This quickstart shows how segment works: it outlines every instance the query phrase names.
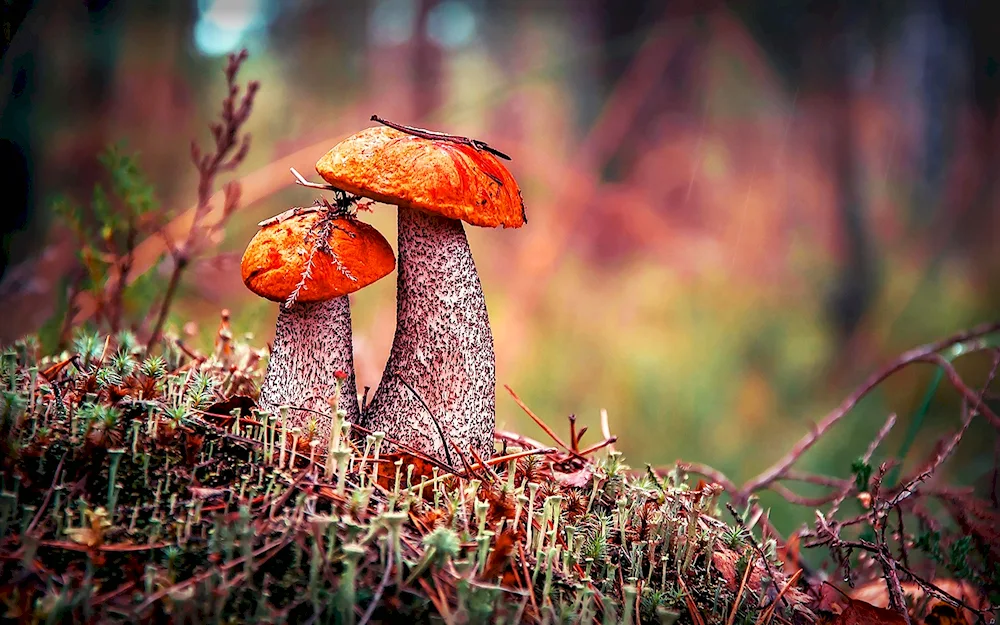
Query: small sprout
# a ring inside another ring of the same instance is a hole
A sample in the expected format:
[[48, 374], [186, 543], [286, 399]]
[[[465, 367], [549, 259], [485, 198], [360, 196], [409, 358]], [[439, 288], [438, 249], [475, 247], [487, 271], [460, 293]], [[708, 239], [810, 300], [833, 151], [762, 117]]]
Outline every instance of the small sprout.
[[74, 339], [72, 348], [74, 352], [78, 353], [82, 359], [85, 368], [89, 366], [92, 361], [100, 357], [103, 347], [104, 342], [97, 333], [91, 334], [80, 328], [77, 333]]
[[162, 357], [158, 355], [154, 355], [146, 358], [140, 365], [140, 373], [148, 377], [155, 379], [161, 379], [167, 372], [166, 364]]
[[680, 617], [680, 613], [662, 605], [657, 605], [655, 609], [656, 615], [659, 621], [660, 625], [675, 625], [678, 621]]
[[351, 625], [355, 624], [356, 589], [358, 565], [366, 553], [364, 548], [356, 544], [345, 544], [342, 549], [344, 556], [344, 570], [342, 574], [337, 601], [340, 614], [341, 622]]
[[295, 467], [296, 457], [298, 454], [298, 442], [302, 432], [301, 428], [296, 427], [291, 429], [292, 442], [288, 468], [291, 469]]
[[477, 524], [477, 536], [481, 536], [484, 532], [486, 524], [487, 516], [490, 506], [489, 502], [474, 499], [473, 509]]
[[95, 380], [99, 388], [106, 388], [120, 386], [123, 381], [122, 376], [115, 370], [111, 368], [100, 368], [95, 375]]
[[457, 534], [449, 528], [437, 528], [425, 537], [422, 542], [428, 551], [433, 551], [438, 563], [442, 563], [447, 560], [455, 558], [458, 554], [460, 549], [460, 542]]
[[381, 445], [385, 436], [385, 432], [373, 432], [372, 435], [374, 440], [373, 461], [373, 470], [371, 478], [371, 483], [377, 483], [378, 471], [378, 466], [380, 458]]
[[402, 586], [402, 566], [401, 529], [408, 516], [407, 512], [387, 512], [381, 515], [381, 520], [388, 530], [393, 551], [396, 574], [396, 582], [397, 586]]
[[118, 332], [115, 337], [120, 352], [130, 354], [138, 352], [142, 347], [134, 333], [131, 330], [125, 329]]
[[[516, 496], [515, 513], [513, 524], [515, 528], [518, 526], [520, 516], [523, 509], [525, 505], [529, 502], [529, 498], [521, 493]], [[529, 522], [530, 524], [530, 517]]]
[[188, 408], [182, 405], [183, 406], [178, 406], [168, 407], [163, 411], [168, 420], [171, 428], [175, 429], [182, 425], [188, 414]]
[[746, 544], [750, 537], [750, 534], [743, 525], [737, 525], [727, 528], [723, 534], [722, 538], [726, 545], [731, 549], [737, 549]]
[[358, 469], [358, 473], [364, 483], [365, 474], [364, 467], [376, 438], [370, 434], [365, 436], [365, 444], [360, 464]]
[[631, 581], [623, 587], [624, 601], [622, 621], [623, 625], [633, 625], [635, 599], [637, 595], [637, 590], [633, 581]]
[[401, 468], [403, 463], [402, 459], [398, 459], [393, 463], [395, 467], [395, 478], [394, 482], [393, 495], [398, 498], [399, 492], [401, 473]]
[[540, 485], [531, 481], [528, 485], [529, 494], [527, 518], [527, 523], [526, 544], [529, 545], [532, 543], [532, 530], [534, 510], [534, 502]]
[[135, 360], [128, 350], [120, 349], [111, 359], [110, 366], [118, 375], [122, 379], [126, 378], [131, 375], [137, 365]]
[[310, 451], [309, 462], [310, 468], [315, 466], [316, 453], [322, 441], [315, 439], [310, 441], [309, 446]]

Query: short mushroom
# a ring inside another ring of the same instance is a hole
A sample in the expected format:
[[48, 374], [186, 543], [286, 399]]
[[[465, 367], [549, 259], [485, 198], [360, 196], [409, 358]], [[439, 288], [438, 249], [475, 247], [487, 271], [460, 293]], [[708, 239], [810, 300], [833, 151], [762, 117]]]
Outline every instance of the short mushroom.
[[398, 244], [397, 325], [390, 356], [377, 390], [361, 419], [364, 426], [456, 467], [453, 445], [466, 454], [470, 448], [485, 459], [492, 455], [495, 420], [495, 356], [486, 303], [462, 222], [485, 227], [521, 227], [526, 220], [518, 183], [496, 156], [506, 157], [478, 141], [381, 122], [386, 125], [370, 127], [342, 141], [317, 162], [317, 172], [334, 188], [398, 206]]
[[329, 435], [332, 418], [320, 418], [318, 412], [332, 417], [328, 401], [335, 395], [340, 382], [339, 409], [345, 411], [349, 421], [356, 422], [360, 415], [354, 375], [352, 329], [348, 295], [378, 280], [393, 271], [395, 260], [390, 245], [376, 229], [350, 216], [313, 208], [263, 225], [250, 242], [242, 258], [241, 267], [244, 284], [255, 294], [281, 303], [272, 350], [260, 395], [259, 407], [273, 412], [284, 406], [291, 406], [288, 427], [305, 427], [311, 420], [316, 419], [317, 436], [324, 439]]

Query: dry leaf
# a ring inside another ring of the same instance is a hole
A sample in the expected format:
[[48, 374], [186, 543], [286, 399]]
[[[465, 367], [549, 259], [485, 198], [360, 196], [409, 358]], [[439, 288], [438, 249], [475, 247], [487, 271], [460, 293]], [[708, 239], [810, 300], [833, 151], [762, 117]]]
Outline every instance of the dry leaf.
[[906, 625], [906, 619], [900, 614], [892, 610], [877, 607], [863, 601], [851, 599], [842, 613], [832, 621], [832, 625]]
[[[943, 591], [975, 609], [985, 609], [985, 603], [981, 595], [974, 586], [966, 582], [950, 579], [936, 579], [931, 581]], [[951, 607], [948, 603], [932, 597], [930, 601], [926, 601], [926, 594], [922, 587], [912, 582], [903, 582], [901, 586], [903, 593], [910, 601], [911, 605], [923, 607], [922, 613], [912, 613], [910, 618], [926, 620], [938, 606]], [[859, 587], [851, 595], [852, 597], [869, 603], [875, 606], [884, 607], [888, 606], [888, 595], [885, 583], [881, 579]], [[976, 615], [970, 611], [963, 609], [955, 623], [974, 622]], [[939, 621], [944, 624], [952, 621]], [[945, 615], [946, 610], [939, 613]]]
[[[397, 467], [394, 463], [402, 459], [402, 464], [399, 472], [400, 478], [400, 488], [407, 488], [407, 466], [413, 466], [410, 482], [411, 486], [419, 486], [421, 478], [432, 479], [434, 465], [420, 457], [403, 452], [381, 454], [377, 472], [377, 483], [388, 490], [392, 490], [395, 485]], [[425, 496], [432, 495], [434, 489], [427, 487]]]
[[589, 467], [585, 467], [569, 473], [563, 473], [553, 469], [552, 473], [553, 477], [563, 486], [569, 487], [582, 488], [589, 484], [593, 474]]
[[482, 573], [480, 579], [487, 582], [493, 582], [502, 576], [507, 568], [510, 561], [510, 556], [513, 550], [515, 538], [513, 532], [506, 531], [496, 537], [493, 547], [493, 550], [488, 557]]

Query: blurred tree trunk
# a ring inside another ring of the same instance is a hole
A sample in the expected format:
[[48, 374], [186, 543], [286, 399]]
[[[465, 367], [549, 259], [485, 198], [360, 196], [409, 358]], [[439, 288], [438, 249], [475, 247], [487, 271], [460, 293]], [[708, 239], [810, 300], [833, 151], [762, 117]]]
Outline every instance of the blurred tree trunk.
[[[39, 43], [32, 33], [18, 32], [32, 8], [33, 2], [24, 1], [17, 3], [6, 3], [3, 12], [4, 30], [2, 66], [0, 77], [0, 110], [4, 111], [0, 119], [0, 186], [3, 190], [6, 210], [0, 213], [0, 280], [5, 275], [10, 255], [12, 239], [15, 233], [24, 229], [33, 210], [35, 196], [31, 182], [34, 172], [34, 110], [31, 103], [37, 87], [36, 65], [34, 55]], [[13, 48], [11, 44], [18, 35], [20, 45]]]
[[[0, 342], [9, 341], [24, 333], [37, 330], [59, 298], [58, 291], [67, 288], [65, 277], [74, 274], [73, 245], [42, 246], [48, 215], [42, 203], [49, 199], [36, 190], [57, 189], [81, 203], [90, 201], [95, 181], [101, 173], [96, 156], [107, 143], [106, 125], [100, 122], [116, 64], [120, 29], [114, 5], [106, 1], [76, 2], [41, 2], [30, 9], [3, 59], [3, 115], [0, 125], [4, 161], [5, 195], [3, 257], [12, 266], [20, 264], [22, 268], [0, 285], [0, 297], [8, 304]], [[64, 110], [60, 105], [72, 101], [72, 117], [42, 118], [47, 110]], [[26, 231], [10, 238], [9, 228]], [[66, 60], [68, 67], [52, 66], [61, 59]]]
[[994, 312], [1000, 307], [1000, 255], [996, 252], [997, 238], [1000, 234], [1000, 136], [1000, 19], [993, 3], [981, 2], [969, 10], [967, 26], [971, 38], [972, 82], [974, 109], [974, 127], [978, 167], [978, 182], [968, 210], [964, 210], [959, 228], [965, 240], [982, 264], [980, 272], [982, 283], [990, 285], [988, 297]]
[[827, 302], [828, 321], [841, 341], [852, 335], [870, 305], [875, 289], [875, 260], [855, 163], [856, 147], [853, 114], [853, 77], [858, 68], [857, 61], [868, 48], [870, 38], [884, 28], [886, 16], [880, 9], [856, 0], [822, 0], [781, 5], [760, 0], [755, 2], [730, 3], [767, 53], [785, 81], [789, 91], [798, 93], [804, 118], [808, 118], [811, 107], [818, 118], [827, 120], [825, 156], [835, 182], [842, 263]]
[[428, 37], [428, 18], [431, 11], [437, 3], [437, 0], [419, 0], [412, 44], [413, 50], [411, 69], [411, 83], [414, 112], [418, 124], [423, 123], [437, 110], [441, 103], [442, 82], [442, 50]]
[[843, 263], [828, 302], [828, 314], [833, 328], [841, 340], [847, 340], [854, 332], [870, 305], [875, 291], [875, 261], [868, 224], [865, 215], [866, 206], [860, 190], [858, 178], [854, 115], [855, 104], [853, 75], [857, 68], [857, 60], [868, 50], [864, 40], [862, 19], [857, 10], [845, 11], [840, 7], [841, 20], [836, 19], [837, 11], [833, 9], [816, 36], [807, 41], [806, 57], [814, 67], [806, 69], [806, 75], [824, 82], [811, 85], [811, 90], [826, 94], [823, 100], [829, 114], [831, 140], [828, 157], [836, 185], [838, 217], [840, 221]]

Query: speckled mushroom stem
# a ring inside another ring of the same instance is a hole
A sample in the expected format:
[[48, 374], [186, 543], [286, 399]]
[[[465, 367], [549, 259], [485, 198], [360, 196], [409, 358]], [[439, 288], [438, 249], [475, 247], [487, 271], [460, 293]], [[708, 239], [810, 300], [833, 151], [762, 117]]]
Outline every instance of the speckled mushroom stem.
[[336, 371], [344, 371], [348, 376], [342, 381], [340, 408], [347, 412], [347, 421], [357, 423], [360, 415], [357, 398], [353, 359], [352, 330], [349, 297], [343, 296], [328, 301], [311, 303], [296, 303], [287, 309], [283, 304], [277, 319], [273, 346], [260, 396], [260, 408], [277, 413], [279, 407], [287, 405], [318, 411], [324, 414], [294, 409], [290, 410], [288, 427], [300, 427], [305, 431], [311, 420], [316, 419], [318, 437], [327, 441], [333, 418], [328, 401], [336, 392]]
[[467, 456], [470, 445], [484, 459], [492, 457], [495, 420], [495, 361], [493, 343], [484, 296], [462, 223], [415, 209], [398, 208], [397, 325], [391, 352], [378, 388], [363, 418], [365, 426], [456, 467], [462, 466], [451, 441]]

